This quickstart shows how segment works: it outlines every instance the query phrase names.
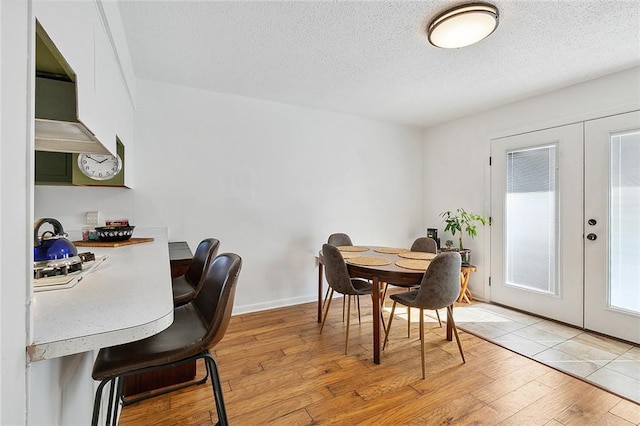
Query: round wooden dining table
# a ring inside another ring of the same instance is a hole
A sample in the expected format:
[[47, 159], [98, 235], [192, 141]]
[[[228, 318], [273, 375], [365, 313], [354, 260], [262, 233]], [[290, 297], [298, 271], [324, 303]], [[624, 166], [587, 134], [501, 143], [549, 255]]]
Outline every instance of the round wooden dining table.
[[[350, 250], [344, 253], [353, 253], [353, 257], [345, 259], [348, 271], [352, 278], [363, 278], [371, 281], [373, 285], [373, 300], [378, 302], [373, 304], [373, 318], [379, 319], [373, 321], [373, 353], [374, 363], [380, 364], [381, 330], [381, 283], [389, 283], [397, 286], [412, 287], [420, 284], [426, 270], [409, 269], [399, 266], [395, 263], [404, 259], [396, 253], [387, 253], [393, 248], [373, 246], [355, 246], [359, 251]], [[321, 322], [322, 314], [322, 296], [323, 266], [322, 253], [320, 252], [319, 257], [318, 322]], [[356, 264], [357, 256], [369, 258], [381, 258], [390, 261], [385, 265], [368, 265]], [[451, 341], [453, 334], [452, 323], [448, 317], [446, 332], [447, 340]]]

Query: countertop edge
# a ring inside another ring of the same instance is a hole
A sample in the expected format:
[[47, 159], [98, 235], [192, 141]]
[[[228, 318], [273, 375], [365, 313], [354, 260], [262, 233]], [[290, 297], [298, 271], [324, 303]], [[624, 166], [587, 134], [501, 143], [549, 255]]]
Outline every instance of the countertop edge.
[[121, 330], [115, 330], [107, 333], [53, 342], [42, 343], [42, 344], [35, 343], [27, 347], [27, 353], [30, 361], [33, 362], [56, 358], [74, 354], [139, 340], [152, 336], [168, 328], [173, 323], [173, 309], [169, 313], [155, 321], [139, 326], [133, 328]]

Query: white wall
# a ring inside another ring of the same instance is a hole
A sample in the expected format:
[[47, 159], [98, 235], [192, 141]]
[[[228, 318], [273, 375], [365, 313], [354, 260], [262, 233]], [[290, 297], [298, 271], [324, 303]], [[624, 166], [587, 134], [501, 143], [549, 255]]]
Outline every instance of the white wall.
[[372, 121], [356, 117], [246, 98], [212, 93], [145, 81], [137, 81], [135, 189], [36, 187], [36, 217], [55, 216], [69, 229], [79, 229], [84, 222], [84, 211], [99, 209], [103, 220], [109, 216], [126, 216], [137, 226], [167, 226], [170, 240], [186, 240], [193, 250], [204, 237], [215, 237], [221, 240], [221, 252], [232, 251], [242, 256], [244, 263], [236, 299], [236, 313], [311, 301], [317, 297], [317, 272], [314, 257], [331, 232], [349, 233], [356, 244], [407, 245], [425, 232], [422, 220], [422, 145], [420, 129]]
[[28, 52], [31, 28], [29, 12], [30, 2], [22, 0], [3, 0], [0, 4], [0, 226], [0, 425], [20, 425], [26, 422], [26, 349], [28, 336], [27, 305], [30, 294], [28, 283], [32, 268], [30, 254], [32, 244], [31, 198], [33, 149], [31, 141], [32, 124], [28, 117], [31, 110], [29, 68], [30, 62]]
[[[424, 206], [425, 220], [429, 227], [438, 227], [441, 233], [444, 226], [439, 215], [442, 211], [463, 207], [469, 211], [490, 216], [490, 206], [489, 168], [490, 142], [493, 138], [556, 126], [638, 109], [640, 105], [640, 67], [628, 70], [593, 80], [427, 129], [424, 134]], [[471, 275], [470, 286], [474, 295], [482, 299], [488, 296], [490, 233], [489, 227], [479, 228], [479, 235], [475, 240], [465, 239], [465, 245], [472, 250], [472, 263], [478, 266], [478, 272]], [[451, 238], [449, 234], [440, 234], [441, 241]]]

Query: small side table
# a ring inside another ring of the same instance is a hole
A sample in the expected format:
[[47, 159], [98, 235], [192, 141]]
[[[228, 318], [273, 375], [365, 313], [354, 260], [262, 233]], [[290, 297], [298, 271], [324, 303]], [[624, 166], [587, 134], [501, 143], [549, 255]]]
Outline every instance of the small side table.
[[467, 301], [465, 302], [470, 304], [473, 299], [471, 291], [468, 288], [468, 284], [471, 272], [477, 272], [477, 267], [474, 265], [469, 265], [467, 266], [463, 266], [462, 265], [460, 275], [461, 289], [458, 301], [459, 302]]

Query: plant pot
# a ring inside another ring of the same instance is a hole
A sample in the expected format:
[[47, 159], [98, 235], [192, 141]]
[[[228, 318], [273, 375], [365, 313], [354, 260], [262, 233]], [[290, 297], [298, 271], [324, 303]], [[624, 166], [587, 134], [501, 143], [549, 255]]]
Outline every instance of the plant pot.
[[461, 249], [463, 250], [459, 250], [459, 252], [461, 256], [462, 262], [462, 266], [470, 266], [471, 250], [467, 249]]

